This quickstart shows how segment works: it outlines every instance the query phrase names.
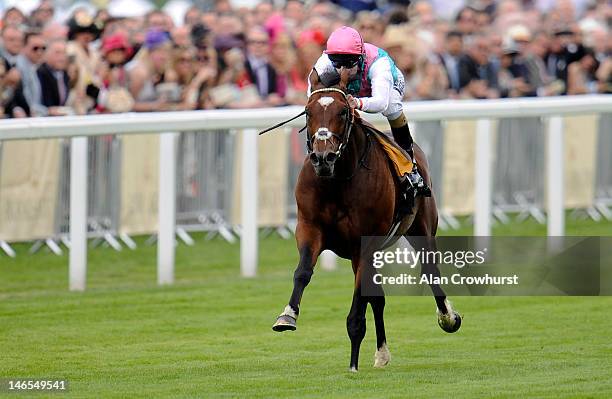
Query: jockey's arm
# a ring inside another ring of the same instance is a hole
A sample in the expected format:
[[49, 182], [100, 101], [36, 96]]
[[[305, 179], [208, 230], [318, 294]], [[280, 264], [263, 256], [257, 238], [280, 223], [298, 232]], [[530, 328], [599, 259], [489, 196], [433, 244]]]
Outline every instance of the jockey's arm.
[[391, 65], [387, 59], [381, 58], [372, 64], [370, 68], [372, 92], [372, 97], [359, 97], [359, 109], [368, 113], [378, 113], [383, 112], [387, 109], [393, 88], [393, 77], [391, 71]]

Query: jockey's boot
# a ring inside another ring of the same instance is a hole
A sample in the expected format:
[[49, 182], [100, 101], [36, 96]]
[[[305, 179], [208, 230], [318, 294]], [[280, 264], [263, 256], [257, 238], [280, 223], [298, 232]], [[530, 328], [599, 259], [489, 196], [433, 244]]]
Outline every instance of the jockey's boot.
[[431, 191], [420, 174], [417, 165], [413, 149], [413, 141], [407, 121], [403, 113], [402, 113], [399, 118], [389, 121], [394, 139], [399, 144], [401, 148], [405, 150], [410, 157], [413, 164], [413, 168], [411, 172], [406, 174], [407, 186], [407, 191], [411, 191], [414, 196], [421, 195], [427, 197], [431, 197]]

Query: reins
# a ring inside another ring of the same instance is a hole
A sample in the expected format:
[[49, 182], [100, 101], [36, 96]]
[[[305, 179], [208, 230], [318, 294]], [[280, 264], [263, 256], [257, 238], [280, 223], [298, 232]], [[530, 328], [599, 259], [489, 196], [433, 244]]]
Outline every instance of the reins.
[[284, 125], [306, 114], [306, 110], [303, 111], [297, 115], [289, 119], [279, 123], [262, 131], [259, 132], [258, 135], [261, 135]]
[[[354, 112], [349, 105], [349, 110], [351, 113], [350, 118], [347, 118], [345, 122], [344, 128], [342, 133], [342, 137], [334, 133], [327, 131], [327, 132], [331, 137], [335, 137], [340, 143], [338, 149], [335, 153], [339, 159], [342, 153], [349, 141], [350, 135], [354, 121]], [[309, 98], [313, 95], [319, 93], [323, 93], [334, 92], [341, 93], [348, 106], [348, 96], [343, 90], [333, 87], [314, 90], [310, 95]], [[307, 137], [308, 150], [308, 154], [312, 153], [313, 144], [315, 140], [319, 138], [318, 133], [313, 134], [309, 141]], [[306, 116], [308, 117], [308, 113]]]
[[[315, 140], [320, 139], [326, 140], [331, 137], [335, 137], [340, 143], [338, 149], [335, 153], [339, 159], [348, 144], [355, 119], [354, 112], [349, 105], [350, 118], [346, 118], [341, 138], [338, 134], [326, 130], [324, 138], [323, 135], [319, 136], [319, 132], [312, 134], [311, 138], [306, 137], [307, 146], [309, 155], [313, 152], [313, 144]], [[364, 133], [366, 136], [366, 146], [358, 161], [358, 167], [353, 170], [353, 173], [345, 180], [350, 180], [355, 174], [359, 167], [364, 167], [369, 170], [365, 162], [371, 145], [371, 140], [369, 132], [365, 128]], [[310, 93], [309, 99], [313, 94], [335, 92], [341, 94], [348, 105], [348, 96], [343, 90], [333, 87], [316, 89]], [[308, 114], [306, 110], [291, 118], [281, 122], [258, 133], [258, 135], [262, 135], [286, 124], [304, 115], [308, 118]], [[300, 133], [307, 129], [307, 124], [298, 131]]]
[[[357, 162], [357, 164], [350, 176], [343, 179], [343, 180], [348, 181], [352, 179], [361, 166], [367, 169], [371, 169], [367, 166], [366, 161], [371, 145], [371, 136], [367, 129], [364, 129], [364, 133], [366, 137], [366, 144], [363, 152]], [[336, 153], [338, 159], [348, 144], [348, 143], [353, 126], [355, 117], [353, 111], [350, 118], [347, 118], [344, 128], [343, 137], [346, 139], [342, 140], [337, 135], [332, 133], [341, 143]], [[340, 89], [331, 87], [329, 88], [324, 88], [313, 91], [310, 96], [317, 93], [334, 92], [340, 93], [348, 104], [348, 98], [346, 93]], [[314, 134], [311, 140], [307, 140], [309, 154], [312, 152], [312, 142], [315, 138]]]

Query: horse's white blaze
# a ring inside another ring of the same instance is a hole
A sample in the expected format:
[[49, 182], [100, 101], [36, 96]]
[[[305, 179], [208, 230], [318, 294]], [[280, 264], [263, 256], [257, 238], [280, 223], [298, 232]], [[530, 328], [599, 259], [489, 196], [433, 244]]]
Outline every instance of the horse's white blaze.
[[284, 310], [281, 314], [280, 316], [286, 315], [284, 316], [289, 316], [297, 320], [298, 316], [296, 312], [294, 311], [290, 305], [287, 305]]
[[333, 97], [326, 97], [328, 96], [319, 98], [318, 102], [322, 107], [326, 108], [335, 101]]
[[386, 343], [384, 343], [381, 348], [378, 349], [375, 353], [375, 357], [374, 367], [379, 368], [385, 367], [385, 366], [389, 364], [391, 357], [390, 352]]

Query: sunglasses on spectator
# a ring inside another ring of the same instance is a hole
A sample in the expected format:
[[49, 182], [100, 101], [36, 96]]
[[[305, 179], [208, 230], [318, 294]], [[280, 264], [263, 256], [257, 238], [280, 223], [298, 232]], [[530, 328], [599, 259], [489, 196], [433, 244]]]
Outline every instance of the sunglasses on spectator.
[[40, 51], [44, 51], [46, 50], [46, 46], [34, 46], [33, 45], [32, 50], [36, 52]]

